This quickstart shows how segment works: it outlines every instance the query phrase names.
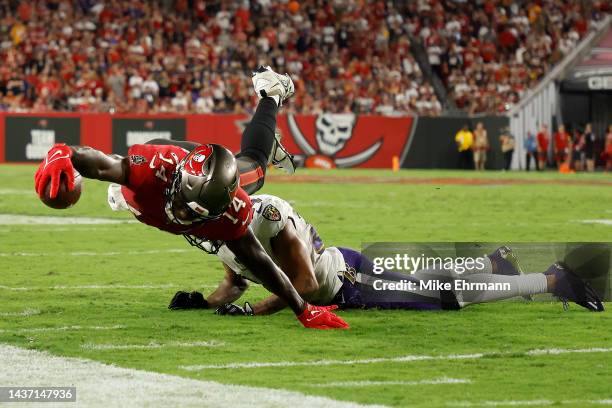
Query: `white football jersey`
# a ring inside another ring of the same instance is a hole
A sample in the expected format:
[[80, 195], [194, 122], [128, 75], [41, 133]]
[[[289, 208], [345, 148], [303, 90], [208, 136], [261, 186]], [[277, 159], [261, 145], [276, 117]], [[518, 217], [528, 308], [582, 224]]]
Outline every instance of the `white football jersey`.
[[[337, 248], [333, 247], [325, 248], [314, 227], [307, 223], [292, 207], [289, 203], [275, 196], [269, 195], [253, 195], [251, 199], [253, 206], [253, 218], [250, 227], [254, 234], [258, 239], [267, 253], [278, 266], [279, 263], [272, 251], [270, 240], [283, 230], [287, 222], [292, 222], [295, 227], [297, 234], [308, 250], [313, 266], [319, 289], [307, 299], [311, 303], [321, 305], [330, 303], [342, 285], [337, 273], [340, 273], [346, 269], [343, 256]], [[216, 255], [236, 273], [256, 283], [260, 283], [256, 277], [238, 261], [235, 255], [223, 244]]]

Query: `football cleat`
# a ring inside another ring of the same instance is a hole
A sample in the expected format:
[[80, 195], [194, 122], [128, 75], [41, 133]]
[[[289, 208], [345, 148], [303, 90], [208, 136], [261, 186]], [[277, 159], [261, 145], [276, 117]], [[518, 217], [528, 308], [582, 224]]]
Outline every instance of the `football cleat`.
[[271, 158], [271, 164], [275, 167], [282, 170], [286, 173], [290, 175], [295, 173], [295, 169], [294, 156], [289, 153], [286, 149], [281, 143], [281, 134], [276, 131], [275, 136], [276, 142], [275, 140], [274, 152]]
[[[494, 272], [495, 274], [511, 276], [523, 275], [523, 272], [517, 257], [515, 253], [507, 246], [502, 246], [488, 256], [494, 266]], [[530, 301], [533, 300], [532, 295], [524, 295], [523, 298]]]
[[278, 74], [272, 70], [269, 66], [265, 67], [261, 66], [252, 74], [252, 81], [256, 93], [260, 98], [269, 97], [278, 97], [277, 104], [282, 107], [282, 102], [294, 94], [295, 88], [292, 79], [286, 74], [284, 75]]
[[604, 307], [599, 296], [589, 283], [583, 280], [562, 263], [558, 262], [549, 267], [545, 274], [554, 276], [556, 280], [552, 294], [559, 298], [563, 303], [564, 309], [568, 309], [567, 301], [572, 301], [585, 308], [591, 311], [599, 312], [604, 311]]

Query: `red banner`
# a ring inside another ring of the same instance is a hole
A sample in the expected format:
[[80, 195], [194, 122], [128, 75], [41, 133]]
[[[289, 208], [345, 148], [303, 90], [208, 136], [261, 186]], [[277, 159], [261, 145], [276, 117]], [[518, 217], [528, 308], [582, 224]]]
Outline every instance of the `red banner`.
[[[320, 115], [278, 115], [277, 127], [281, 134], [284, 146], [302, 162], [308, 166], [325, 167], [343, 167], [390, 168], [394, 156], [401, 157], [406, 149], [413, 122], [413, 117], [399, 117], [359, 116], [352, 114], [324, 114]], [[107, 152], [113, 150], [113, 129], [117, 130], [121, 121], [122, 146], [126, 144], [125, 133], [146, 138], [148, 131], [153, 135], [165, 135], [169, 138], [177, 138], [203, 143], [219, 143], [235, 152], [239, 150], [242, 131], [250, 119], [249, 115], [115, 115], [103, 113], [97, 114], [16, 114], [2, 113], [0, 117], [0, 162], [14, 160], [4, 156], [7, 150], [15, 151], [15, 145], [22, 146], [35, 130], [21, 129], [19, 134], [4, 134], [8, 130], [5, 125], [7, 117], [56, 118], [80, 118], [80, 143]], [[130, 128], [131, 124], [124, 119], [145, 119], [144, 127], [140, 124], [132, 132]], [[175, 134], [182, 127], [180, 123], [184, 123], [184, 136]], [[174, 125], [168, 127], [162, 124], [174, 119]], [[42, 123], [39, 119], [31, 123]], [[60, 141], [61, 136], [54, 131]]]

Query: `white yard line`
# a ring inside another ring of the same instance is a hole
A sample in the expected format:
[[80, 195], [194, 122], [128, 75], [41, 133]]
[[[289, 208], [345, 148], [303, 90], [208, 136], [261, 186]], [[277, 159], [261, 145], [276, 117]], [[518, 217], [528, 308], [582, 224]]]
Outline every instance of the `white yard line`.
[[364, 359], [340, 360], [316, 360], [297, 362], [299, 361], [257, 362], [248, 362], [220, 364], [183, 365], [177, 368], [188, 371], [198, 371], [210, 369], [262, 368], [273, 367], [325, 366], [338, 365], [357, 365], [383, 363], [404, 363], [420, 361], [443, 360], [469, 360], [490, 357], [519, 356], [538, 356], [556, 354], [585, 353], [608, 353], [612, 352], [612, 348], [567, 349], [544, 349], [532, 350], [525, 352], [499, 352], [464, 354], [455, 354], [434, 356], [430, 355], [412, 355], [393, 357], [387, 357]]
[[612, 226], [612, 219], [593, 219], [589, 220], [580, 220], [581, 223], [588, 224], [594, 224], [607, 225]]
[[70, 217], [48, 216], [38, 216], [14, 214], [0, 214], [0, 225], [64, 225], [68, 224], [75, 225], [88, 225], [111, 224], [116, 224], [137, 223], [137, 220], [129, 219], [116, 219], [106, 218], [84, 217]]
[[25, 310], [18, 312], [0, 312], [0, 317], [26, 317], [35, 315], [39, 315], [42, 311], [35, 309], [25, 309]]
[[356, 408], [365, 406], [355, 403], [338, 401], [323, 397], [309, 396], [301, 393], [283, 390], [235, 385], [227, 385], [211, 381], [203, 381], [176, 376], [132, 369], [122, 368], [89, 360], [54, 356], [47, 353], [0, 344], [0, 360], [3, 368], [0, 372], [0, 383], [4, 386], [76, 386], [77, 406], [96, 407], [105, 407], [114, 406], [131, 407], [154, 406], [158, 407], [173, 406], [193, 407], [274, 408], [286, 407], [297, 408]]
[[108, 251], [104, 252], [88, 251], [55, 252], [50, 253], [46, 252], [0, 252], [0, 257], [35, 257], [64, 255], [65, 256], [108, 256], [131, 255], [148, 255], [153, 254], [176, 253], [184, 253], [194, 251], [191, 249], [167, 249], [163, 250], [144, 250], [122, 251]]
[[116, 330], [125, 329], [128, 327], [125, 325], [101, 326], [86, 326], [74, 325], [72, 326], [50, 327], [27, 328], [15, 329], [0, 329], [0, 334], [5, 333], [26, 333], [49, 332], [75, 331], [104, 330]]
[[[56, 226], [55, 227], [51, 226], [45, 227], [37, 226], [34, 228], [30, 228], [30, 226], [12, 226], [14, 227], [6, 226], [0, 226], [0, 234], [11, 234], [17, 232], [22, 232], [27, 231], [28, 234], [39, 233], [46, 233], [50, 232], [54, 233], [63, 232], [68, 232], [73, 233], [78, 230], [74, 227]], [[96, 231], [102, 231], [106, 232], [110, 228], [115, 227], [115, 224], [105, 224], [103, 225], [91, 225], [83, 226], [83, 230], [82, 228], [81, 231], [86, 231], [90, 233]]]
[[556, 401], [545, 399], [541, 399], [537, 400], [513, 400], [491, 401], [465, 402], [464, 401], [450, 402], [446, 403], [447, 406], [452, 407], [463, 407], [467, 408], [474, 407], [521, 406], [540, 406], [563, 405], [582, 406], [587, 404], [592, 405], [612, 405], [612, 399], [590, 400], [564, 400]]
[[152, 342], [147, 344], [95, 344], [91, 343], [83, 344], [81, 348], [89, 350], [143, 350], [167, 348], [188, 348], [211, 347], [222, 347], [226, 345], [226, 343], [212, 340], [212, 341], [179, 342], [159, 343]]
[[456, 379], [443, 377], [443, 378], [419, 380], [415, 381], [403, 381], [399, 380], [393, 381], [371, 381], [367, 380], [357, 381], [342, 381], [323, 383], [313, 384], [309, 385], [313, 387], [326, 388], [346, 387], [357, 388], [367, 387], [386, 386], [396, 385], [409, 386], [431, 385], [448, 384], [470, 384], [473, 382], [468, 379]]
[[[82, 290], [86, 289], [103, 290], [127, 289], [128, 290], [153, 289], [160, 289], [179, 288], [185, 285], [180, 284], [175, 284], [169, 283], [167, 284], [146, 284], [136, 285], [114, 284], [98, 284], [76, 285], [67, 286], [63, 285], [59, 285], [38, 287], [13, 287], [0, 285], [0, 290], [17, 291], [28, 291], [51, 290]], [[197, 284], [197, 288], [216, 288], [218, 285], [205, 285]]]
[[32, 195], [32, 196], [36, 195], [36, 192], [32, 189], [16, 189], [2, 188], [4, 189], [0, 189], [0, 195]]

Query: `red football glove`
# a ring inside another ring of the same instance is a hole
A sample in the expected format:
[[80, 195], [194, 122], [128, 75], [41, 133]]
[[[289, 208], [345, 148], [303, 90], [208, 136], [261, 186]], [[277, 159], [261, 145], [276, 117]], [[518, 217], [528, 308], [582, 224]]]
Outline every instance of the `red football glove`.
[[348, 329], [349, 325], [342, 319], [330, 311], [337, 309], [338, 305], [324, 306], [314, 306], [307, 303], [306, 308], [302, 314], [298, 316], [298, 320], [307, 328], [322, 329], [333, 329], [337, 328], [344, 329]]
[[71, 148], [62, 143], [54, 145], [49, 151], [46, 158], [40, 165], [35, 175], [35, 189], [41, 199], [44, 197], [46, 186], [50, 179], [51, 183], [50, 198], [55, 198], [58, 193], [62, 172], [66, 175], [68, 192], [74, 190], [74, 168], [72, 164], [71, 159], [73, 152]]

